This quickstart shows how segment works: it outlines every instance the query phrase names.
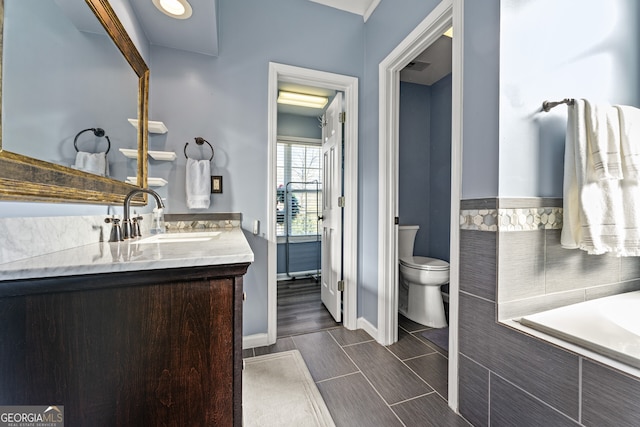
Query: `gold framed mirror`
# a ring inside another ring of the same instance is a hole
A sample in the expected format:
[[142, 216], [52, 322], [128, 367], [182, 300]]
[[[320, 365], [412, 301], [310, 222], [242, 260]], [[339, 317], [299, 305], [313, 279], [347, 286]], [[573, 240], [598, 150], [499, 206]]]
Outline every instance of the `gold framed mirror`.
[[[107, 0], [85, 0], [138, 78], [137, 111], [138, 124], [136, 133], [137, 145], [137, 186], [103, 176], [96, 175], [69, 167], [5, 150], [0, 137], [0, 200], [86, 203], [95, 204], [116, 204], [123, 203], [125, 196], [135, 188], [145, 187], [147, 183], [148, 117], [148, 99], [149, 69], [125, 29]], [[5, 0], [0, 0], [0, 37], [4, 32], [4, 18]], [[133, 200], [134, 204], [144, 203], [145, 198], [141, 196]], [[0, 55], [2, 55], [2, 43], [0, 43]]]

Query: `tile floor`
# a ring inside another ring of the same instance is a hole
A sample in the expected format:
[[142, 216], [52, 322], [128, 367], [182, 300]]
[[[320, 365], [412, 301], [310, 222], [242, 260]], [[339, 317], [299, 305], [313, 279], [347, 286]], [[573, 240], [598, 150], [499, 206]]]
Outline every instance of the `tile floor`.
[[251, 357], [269, 353], [298, 349], [302, 355], [330, 411], [337, 427], [412, 426], [469, 426], [470, 424], [449, 409], [445, 400], [447, 392], [447, 353], [420, 335], [426, 328], [400, 316], [399, 342], [384, 348], [362, 330], [350, 331], [342, 327], [281, 338], [272, 346], [244, 350], [244, 357]]

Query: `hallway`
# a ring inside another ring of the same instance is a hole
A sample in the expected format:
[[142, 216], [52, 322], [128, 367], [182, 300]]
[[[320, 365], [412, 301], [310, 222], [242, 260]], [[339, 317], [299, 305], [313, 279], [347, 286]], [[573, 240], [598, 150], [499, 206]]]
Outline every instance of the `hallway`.
[[332, 317], [321, 301], [321, 295], [320, 282], [312, 278], [303, 278], [294, 280], [284, 280], [278, 282], [277, 307], [277, 334], [279, 338], [311, 332], [315, 332], [340, 326]]
[[467, 422], [449, 409], [443, 396], [447, 395], [447, 353], [420, 335], [426, 328], [400, 316], [399, 342], [387, 347], [382, 346], [361, 330], [350, 331], [340, 326], [325, 330], [279, 338], [275, 345], [246, 350], [242, 353], [245, 358], [294, 349], [299, 350], [331, 413], [337, 426], [407, 426], [470, 426]]

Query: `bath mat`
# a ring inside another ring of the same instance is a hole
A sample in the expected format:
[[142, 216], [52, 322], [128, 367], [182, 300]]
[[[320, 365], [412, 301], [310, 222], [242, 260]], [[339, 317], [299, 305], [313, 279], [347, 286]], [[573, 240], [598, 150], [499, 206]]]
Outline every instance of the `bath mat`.
[[432, 342], [439, 347], [444, 350], [448, 352], [449, 334], [449, 327], [444, 328], [432, 329], [422, 332], [422, 336]]
[[335, 425], [323, 399], [318, 390], [298, 349], [285, 352], [277, 353], [244, 359], [245, 365], [243, 372], [243, 426], [307, 426], [330, 427]]

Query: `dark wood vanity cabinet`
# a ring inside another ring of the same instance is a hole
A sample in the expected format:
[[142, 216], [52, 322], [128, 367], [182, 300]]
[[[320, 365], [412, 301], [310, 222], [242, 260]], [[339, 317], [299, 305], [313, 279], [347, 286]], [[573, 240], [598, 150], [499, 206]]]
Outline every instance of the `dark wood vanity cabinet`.
[[66, 426], [242, 426], [242, 278], [249, 264], [230, 265], [78, 276], [8, 282], [0, 282], [0, 405], [64, 405]]

